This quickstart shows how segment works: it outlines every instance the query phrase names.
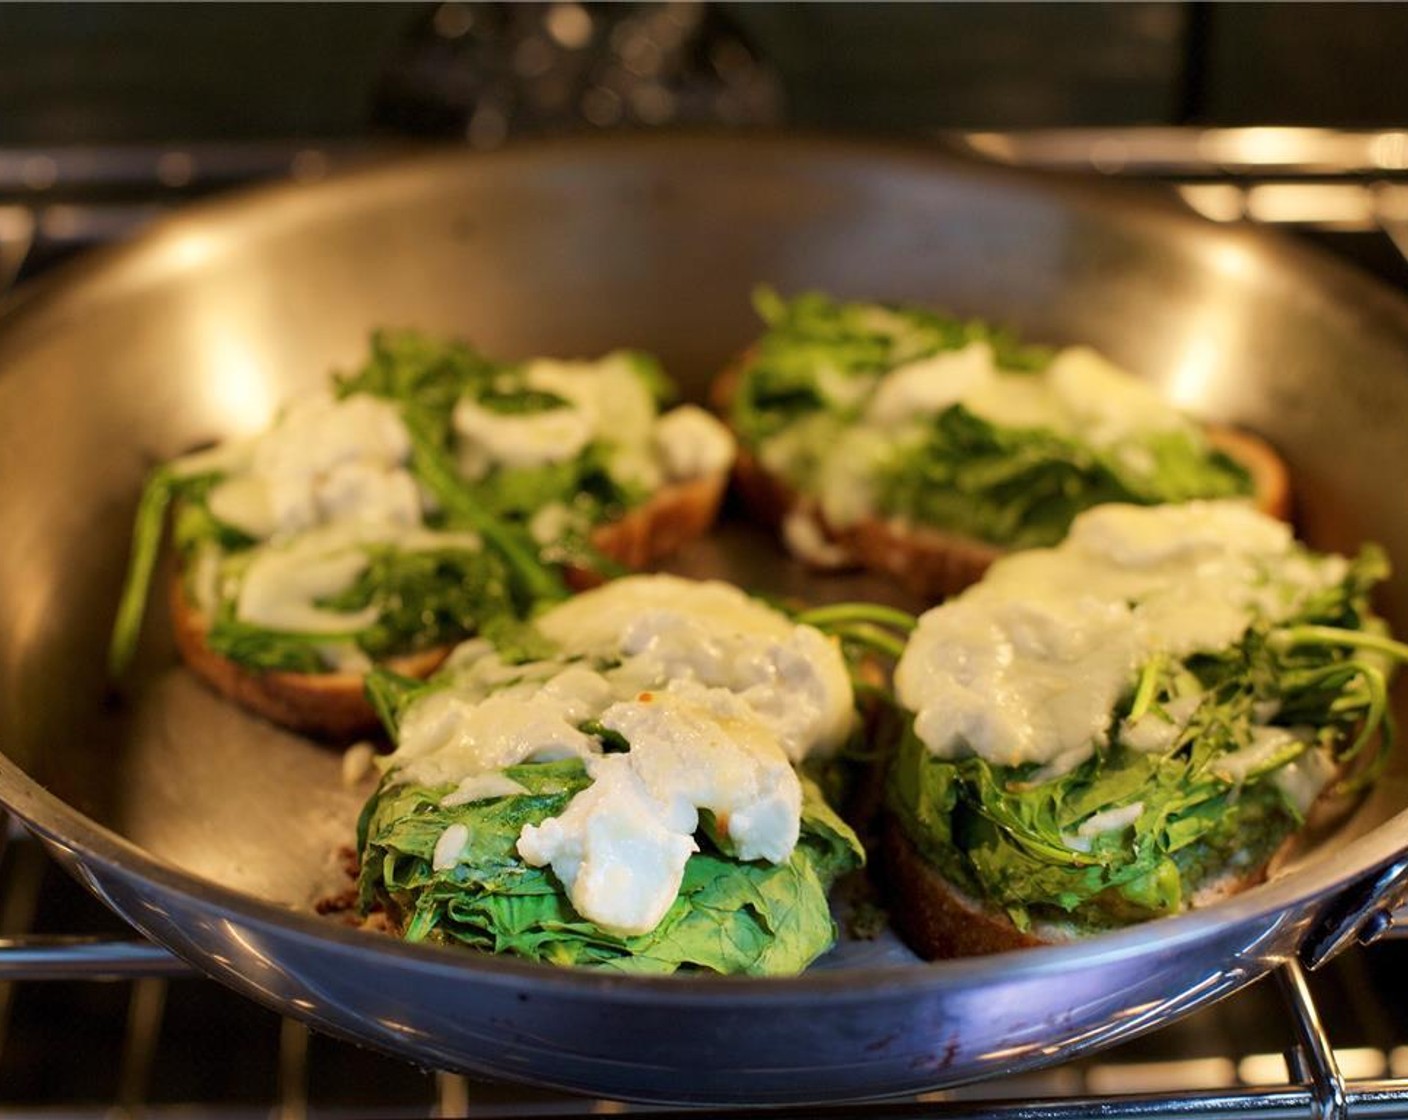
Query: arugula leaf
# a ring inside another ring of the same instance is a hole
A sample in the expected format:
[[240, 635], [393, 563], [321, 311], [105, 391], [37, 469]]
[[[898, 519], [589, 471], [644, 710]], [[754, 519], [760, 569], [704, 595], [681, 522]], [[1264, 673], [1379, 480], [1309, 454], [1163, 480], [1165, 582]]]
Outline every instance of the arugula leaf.
[[502, 415], [525, 415], [552, 411], [568, 407], [569, 402], [557, 394], [537, 390], [523, 389], [504, 391], [493, 388], [477, 397], [479, 404], [489, 411]]
[[983, 340], [992, 344], [1000, 366], [1013, 370], [1039, 370], [1049, 363], [1051, 352], [1047, 348], [1022, 345], [1005, 332], [978, 321], [964, 321], [917, 306], [889, 307], [864, 303], [842, 303], [814, 291], [785, 301], [765, 286], [754, 293], [754, 307], [768, 327], [751, 354], [731, 407], [731, 421], [746, 443], [755, 445], [810, 413], [830, 409], [843, 416], [855, 416], [868, 388], [866, 382], [897, 366]]
[[515, 581], [515, 589], [519, 610], [525, 611], [540, 603], [557, 601], [566, 597], [566, 588], [559, 576], [542, 563], [525, 529], [506, 522], [484, 507], [473, 492], [459, 478], [422, 410], [408, 410], [404, 418], [412, 442], [412, 460], [417, 475], [443, 507], [451, 523], [467, 526], [477, 532], [504, 557]]
[[354, 373], [335, 375], [336, 393], [341, 397], [363, 392], [415, 407], [436, 420], [442, 438], [447, 433], [454, 405], [462, 395], [488, 390], [503, 367], [483, 356], [462, 342], [438, 339], [414, 330], [379, 330], [372, 334], [370, 355], [363, 367]]
[[447, 549], [405, 551], [389, 546], [368, 547], [370, 563], [346, 591], [319, 601], [319, 606], [335, 611], [356, 612], [372, 606], [378, 610], [377, 622], [357, 635], [357, 645], [372, 658], [454, 643], [513, 610], [507, 572], [498, 554], [486, 551]]
[[[1300, 735], [1236, 768], [1220, 761], [1249, 748], [1267, 710], [1274, 710], [1273, 726], [1317, 728], [1317, 740], [1346, 764], [1379, 732], [1386, 745], [1391, 735], [1380, 670], [1358, 659], [1361, 647], [1408, 661], [1408, 647], [1382, 637], [1366, 603], [1370, 585], [1385, 572], [1381, 552], [1368, 548], [1334, 588], [1308, 598], [1297, 616], [1279, 623], [1257, 619], [1239, 640], [1224, 650], [1200, 652], [1181, 660], [1159, 657], [1131, 681], [1130, 695], [1112, 715], [1112, 740], [1067, 774], [1044, 779], [1034, 764], [1003, 768], [976, 757], [946, 759], [933, 756], [907, 725], [891, 769], [887, 799], [896, 819], [930, 862], [960, 889], [1006, 910], [1020, 929], [1039, 919], [1071, 920], [1090, 930], [1177, 911], [1204, 885], [1232, 869], [1257, 867], [1301, 822], [1301, 807], [1278, 782], [1278, 776], [1312, 744]], [[1197, 706], [1166, 750], [1137, 751], [1123, 741], [1123, 716], [1157, 717], [1176, 698], [1198, 697]], [[1124, 809], [1138, 814], [1122, 826], [1081, 835], [1081, 824], [1100, 814]], [[1383, 757], [1383, 746], [1364, 771], [1371, 774]]]
[[1222, 454], [1206, 452], [1192, 437], [1181, 433], [1160, 434], [1140, 441], [1139, 448], [1153, 467], [1138, 471], [1118, 449], [1098, 450], [1043, 429], [1020, 429], [998, 426], [956, 404], [934, 416], [922, 441], [893, 455], [877, 475], [877, 503], [882, 512], [1018, 549], [1058, 544], [1079, 512], [1098, 504], [1113, 502], [1149, 504], [1246, 495], [1252, 490], [1249, 473]]
[[[291, 632], [242, 622], [235, 617], [233, 600], [221, 604], [205, 639], [213, 651], [250, 668], [310, 673], [328, 670], [327, 646], [344, 643], [375, 659], [457, 642], [514, 611], [505, 568], [497, 554], [474, 549], [450, 548], [403, 550], [391, 545], [366, 545], [368, 563], [354, 582], [342, 592], [315, 601], [318, 607], [351, 615], [373, 607], [376, 619], [369, 625], [340, 634]], [[249, 555], [236, 554], [227, 563], [235, 572]]]
[[[1044, 428], [995, 425], [956, 403], [919, 423], [902, 440], [886, 433], [875, 452], [875, 474], [867, 477], [878, 513], [1018, 549], [1053, 544], [1063, 538], [1075, 514], [1096, 504], [1118, 501], [1148, 504], [1251, 494], [1252, 478], [1239, 464], [1186, 431], [1152, 432], [1101, 448]], [[764, 288], [754, 301], [768, 328], [751, 353], [732, 400], [731, 419], [743, 442], [765, 456], [773, 452], [790, 484], [814, 494], [822, 465], [839, 437], [861, 419], [884, 375], [903, 365], [982, 340], [992, 346], [998, 367], [1013, 373], [1038, 373], [1051, 363], [1051, 350], [1028, 346], [987, 324], [946, 317], [922, 308], [836, 302], [811, 292], [786, 302]]]
[[480, 628], [480, 634], [491, 642], [501, 660], [508, 664], [520, 664], [551, 659], [559, 652], [557, 645], [530, 622], [505, 614], [496, 617]]
[[226, 617], [214, 620], [206, 635], [206, 644], [214, 652], [241, 665], [261, 670], [303, 673], [319, 673], [327, 671], [328, 666], [322, 649], [338, 639], [323, 635], [294, 634], [270, 630]]
[[405, 676], [383, 666], [374, 666], [364, 677], [364, 693], [383, 726], [391, 737], [395, 737], [402, 717], [409, 706], [422, 696], [440, 686], [434, 682]]

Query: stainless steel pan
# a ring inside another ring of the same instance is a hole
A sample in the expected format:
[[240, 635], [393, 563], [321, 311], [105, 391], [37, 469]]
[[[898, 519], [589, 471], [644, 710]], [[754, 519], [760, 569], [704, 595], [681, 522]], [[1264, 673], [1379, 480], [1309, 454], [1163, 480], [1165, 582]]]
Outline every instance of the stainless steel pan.
[[[139, 666], [117, 691], [104, 678], [103, 657], [138, 487], [148, 466], [199, 442], [262, 426], [280, 399], [360, 357], [370, 327], [403, 324], [465, 335], [495, 355], [591, 354], [625, 344], [656, 350], [693, 391], [756, 329], [747, 301], [754, 283], [926, 302], [1009, 322], [1036, 340], [1093, 342], [1196, 412], [1260, 429], [1288, 454], [1305, 534], [1320, 546], [1349, 548], [1369, 536], [1408, 559], [1408, 512], [1399, 489], [1408, 464], [1408, 305], [1344, 268], [1250, 231], [1206, 225], [1158, 199], [955, 161], [918, 149], [803, 139], [638, 138], [546, 144], [494, 155], [446, 154], [305, 187], [282, 187], [183, 213], [132, 246], [99, 256], [18, 294], [0, 317], [0, 793], [70, 869], [136, 927], [234, 988], [284, 1012], [423, 1063], [617, 1096], [667, 1101], [770, 1102], [854, 1098], [919, 1090], [1046, 1062], [1137, 1033], [1246, 983], [1292, 955], [1322, 956], [1399, 897], [1399, 855], [1408, 844], [1408, 767], [1400, 764], [1351, 817], [1326, 829], [1268, 885], [1205, 911], [1076, 944], [978, 961], [921, 965], [891, 941], [846, 944], [817, 971], [797, 980], [617, 979], [396, 943], [315, 917], [308, 904], [337, 881], [336, 846], [348, 842], [362, 790], [342, 784], [338, 755], [231, 711], [176, 666], [159, 617], [150, 620]], [[857, 588], [804, 583], [770, 543], [737, 529], [683, 557], [682, 568], [828, 596]], [[1391, 620], [1408, 632], [1408, 582], [1394, 580], [1383, 601]]]

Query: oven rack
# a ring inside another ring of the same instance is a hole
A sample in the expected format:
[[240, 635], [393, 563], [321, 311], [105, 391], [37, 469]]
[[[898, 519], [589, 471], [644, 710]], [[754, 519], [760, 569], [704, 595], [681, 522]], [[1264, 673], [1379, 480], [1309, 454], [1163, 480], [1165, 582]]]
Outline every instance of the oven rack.
[[[1275, 1052], [1230, 1059], [1169, 1057], [1170, 1047], [1155, 1045], [1153, 1061], [1130, 1060], [1127, 1047], [1046, 1070], [893, 1101], [842, 1106], [676, 1109], [598, 1100], [426, 1070], [318, 1034], [300, 1022], [265, 1011], [222, 988], [158, 945], [138, 937], [81, 891], [23, 828], [11, 822], [0, 862], [0, 1120], [13, 1116], [269, 1118], [275, 1120], [369, 1116], [390, 1119], [463, 1116], [545, 1120], [550, 1117], [626, 1114], [641, 1120], [687, 1115], [693, 1120], [778, 1120], [804, 1116], [818, 1120], [1073, 1120], [1088, 1117], [1188, 1118], [1249, 1117], [1343, 1120], [1408, 1115], [1408, 1046], [1385, 1050], [1335, 1050], [1305, 972], [1293, 960], [1257, 986], [1270, 1009], [1252, 1011], [1256, 1019], [1275, 1018], [1284, 1065], [1278, 1070]], [[122, 1038], [111, 1040], [105, 1093], [71, 1083], [67, 1100], [13, 1082], [12, 1064], [32, 1065], [11, 1051], [34, 1046], [35, 1022], [94, 1018], [92, 1000], [105, 1005]], [[191, 1013], [182, 1004], [218, 1006], [198, 1012], [225, 1048], [214, 1055], [200, 1040], [183, 1038]], [[217, 1099], [169, 1099], [183, 1087], [172, 1083], [172, 1063], [195, 1063], [182, 1079]], [[256, 1069], [232, 1100], [229, 1093], [230, 1066]], [[21, 1005], [26, 993], [45, 1003], [24, 1022]], [[210, 1021], [222, 1016], [239, 1022], [223, 1027]], [[1153, 1038], [1177, 1028], [1161, 1026]]]

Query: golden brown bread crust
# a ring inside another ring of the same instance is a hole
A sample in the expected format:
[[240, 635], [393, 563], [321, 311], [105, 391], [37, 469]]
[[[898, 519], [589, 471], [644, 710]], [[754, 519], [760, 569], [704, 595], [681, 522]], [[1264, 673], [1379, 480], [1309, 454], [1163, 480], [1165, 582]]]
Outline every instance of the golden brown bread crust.
[[1252, 500], [1261, 512], [1282, 520], [1289, 520], [1292, 510], [1292, 501], [1288, 469], [1284, 460], [1267, 441], [1247, 431], [1222, 424], [1206, 423], [1204, 429], [1210, 443], [1248, 471], [1252, 479], [1253, 491]]
[[[178, 573], [171, 584], [171, 615], [176, 647], [189, 667], [216, 690], [243, 707], [295, 732], [336, 741], [348, 741], [378, 732], [380, 722], [363, 693], [363, 676], [358, 673], [340, 672], [317, 674], [247, 668], [212, 650], [206, 642], [208, 622], [186, 595], [183, 578]], [[440, 646], [413, 654], [387, 659], [386, 666], [409, 677], [426, 677], [443, 662], [452, 647]]]
[[770, 529], [779, 530], [786, 516], [799, 507], [803, 499], [785, 480], [765, 469], [752, 452], [739, 446], [734, 465], [734, 485], [739, 496], [753, 518]]
[[906, 590], [926, 601], [935, 601], [956, 594], [979, 580], [993, 562], [1007, 550], [976, 539], [928, 527], [871, 517], [861, 520], [838, 536], [843, 545], [850, 549], [865, 568], [893, 575]]
[[[1052, 924], [1036, 925], [1031, 932], [1020, 931], [1006, 915], [958, 890], [928, 862], [894, 817], [886, 813], [882, 829], [884, 872], [890, 913], [897, 932], [914, 951], [927, 960], [987, 954], [1062, 942], [1082, 936], [1074, 926]], [[1205, 906], [1265, 882], [1275, 854], [1247, 871], [1229, 871], [1203, 884], [1191, 898], [1191, 907]], [[1293, 835], [1280, 847], [1285, 848], [1295, 841]]]
[[[805, 511], [825, 537], [851, 555], [859, 566], [894, 576], [909, 592], [929, 602], [952, 596], [975, 582], [1006, 549], [971, 537], [899, 520], [869, 516], [842, 530], [829, 525], [788, 483], [767, 471], [750, 451], [740, 446], [735, 467], [735, 486], [746, 507], [757, 520], [777, 530], [792, 511]], [[1248, 432], [1224, 425], [1208, 424], [1204, 428], [1210, 443], [1247, 469], [1253, 481], [1253, 501], [1260, 511], [1285, 520], [1291, 513], [1290, 479], [1284, 461], [1266, 441]], [[711, 388], [710, 401], [725, 416], [746, 360], [746, 354], [723, 370]]]
[[[183, 578], [178, 573], [171, 586], [171, 612], [176, 645], [183, 659], [197, 675], [234, 702], [292, 731], [341, 743], [380, 732], [381, 724], [363, 692], [363, 674], [346, 672], [312, 674], [247, 668], [210, 649], [206, 642], [208, 623], [186, 596]], [[721, 501], [728, 476], [721, 474], [663, 487], [650, 501], [594, 531], [592, 543], [610, 558], [631, 568], [644, 567], [709, 529]], [[385, 666], [408, 677], [426, 678], [444, 661], [453, 646], [446, 645], [387, 659]], [[598, 574], [576, 570], [568, 573], [569, 583], [579, 588], [601, 581]]]
[[[645, 503], [628, 511], [621, 518], [602, 524], [593, 530], [590, 544], [607, 557], [631, 569], [642, 569], [674, 552], [686, 543], [706, 533], [716, 518], [728, 480], [726, 471], [699, 478], [665, 485]], [[569, 584], [579, 589], [602, 582], [600, 574], [574, 569], [568, 573]]]
[[996, 913], [956, 890], [923, 856], [895, 820], [887, 816], [882, 835], [884, 870], [891, 916], [898, 933], [913, 950], [926, 960], [989, 954], [1049, 943], [1031, 934], [1020, 931], [1005, 914]]

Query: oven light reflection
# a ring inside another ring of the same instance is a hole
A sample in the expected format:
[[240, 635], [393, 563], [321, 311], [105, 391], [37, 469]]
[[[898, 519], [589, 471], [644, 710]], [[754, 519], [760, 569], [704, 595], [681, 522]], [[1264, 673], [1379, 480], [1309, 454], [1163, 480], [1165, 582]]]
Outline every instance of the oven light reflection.
[[173, 235], [169, 240], [165, 250], [172, 266], [179, 270], [190, 270], [199, 269], [213, 258], [220, 249], [220, 239], [205, 231], [190, 229]]
[[1112, 1094], [1166, 1092], [1230, 1088], [1237, 1083], [1237, 1066], [1229, 1058], [1205, 1058], [1159, 1062], [1133, 1063], [1113, 1063], [1098, 1065], [1090, 1070], [1087, 1079], [1089, 1089], [1095, 1093]]
[[1205, 218], [1220, 222], [1232, 222], [1241, 220], [1245, 215], [1245, 197], [1243, 188], [1234, 184], [1215, 183], [1211, 184], [1188, 184], [1177, 186], [1177, 192], [1187, 205]]
[[1210, 276], [1209, 285], [1188, 325], [1181, 354], [1176, 357], [1164, 391], [1175, 406], [1196, 413], [1210, 412], [1214, 391], [1226, 368], [1226, 354], [1239, 352], [1238, 334], [1245, 329], [1245, 320], [1236, 310], [1236, 301], [1219, 298], [1220, 281], [1238, 282], [1251, 274], [1258, 264], [1243, 244], [1232, 242], [1206, 246], [1205, 255]]
[[212, 367], [207, 386], [212, 412], [229, 425], [231, 435], [251, 434], [266, 427], [270, 421], [276, 404], [276, 396], [270, 376], [244, 337], [225, 326], [210, 324], [211, 340], [209, 351]]
[[[1333, 1052], [1335, 1063], [1341, 1075], [1348, 1081], [1380, 1079], [1390, 1070], [1390, 1056], [1378, 1048], [1363, 1047], [1359, 1048], [1335, 1048]], [[1290, 1077], [1284, 1057], [1280, 1052], [1245, 1055], [1237, 1065], [1238, 1077], [1243, 1084], [1258, 1086], [1288, 1084]], [[1393, 1076], [1402, 1076], [1396, 1069]]]
[[1248, 127], [1244, 128], [1208, 130], [1199, 140], [1199, 153], [1205, 160], [1216, 165], [1236, 165], [1260, 167], [1294, 167], [1313, 163], [1335, 136], [1327, 130], [1298, 127]]
[[1195, 413], [1203, 411], [1217, 376], [1219, 354], [1224, 347], [1217, 331], [1200, 320], [1195, 320], [1182, 352], [1179, 356], [1165, 390], [1167, 396], [1176, 407]]

